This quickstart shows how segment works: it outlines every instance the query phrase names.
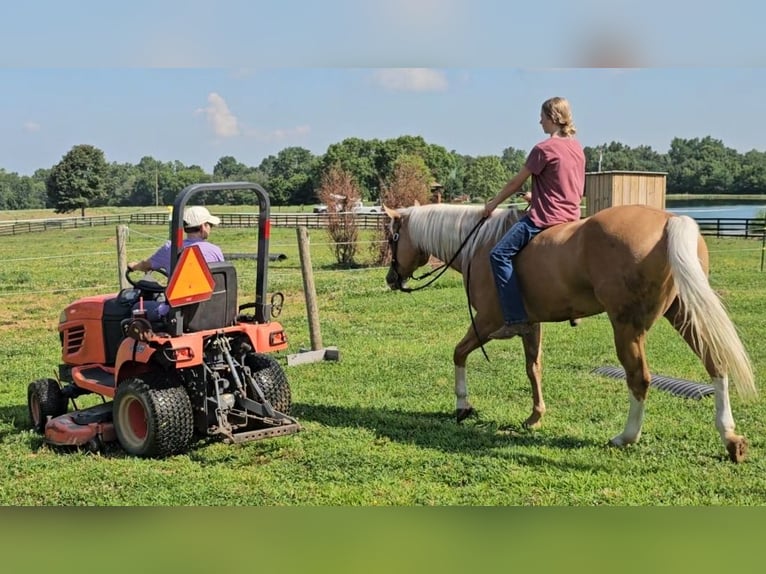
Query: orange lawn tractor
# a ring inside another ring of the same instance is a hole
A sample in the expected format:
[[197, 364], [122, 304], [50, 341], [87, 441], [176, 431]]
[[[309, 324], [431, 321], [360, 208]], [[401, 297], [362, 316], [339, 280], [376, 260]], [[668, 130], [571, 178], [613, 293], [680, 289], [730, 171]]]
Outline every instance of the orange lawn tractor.
[[[181, 191], [174, 203], [170, 224], [171, 264], [166, 278], [146, 276], [138, 280], [128, 271], [125, 276], [131, 286], [115, 294], [85, 297], [69, 305], [62, 313], [58, 328], [63, 352], [57, 380], [43, 377], [28, 386], [28, 408], [32, 425], [52, 445], [74, 445], [97, 451], [107, 442], [116, 440], [128, 454], [144, 457], [164, 457], [186, 452], [195, 438], [214, 437], [234, 443], [290, 434], [301, 430], [298, 422], [290, 416], [291, 392], [283, 369], [270, 353], [287, 349], [287, 338], [282, 326], [273, 320], [281, 311], [283, 296], [276, 292], [267, 304], [267, 281], [269, 258], [270, 204], [267, 192], [255, 183], [194, 184]], [[259, 203], [255, 301], [237, 306], [237, 272], [231, 262], [206, 263], [197, 246], [183, 247], [183, 212], [193, 195], [225, 190], [253, 190]], [[151, 301], [164, 304], [168, 311], [158, 319], [148, 320], [144, 305]], [[94, 393], [103, 397], [99, 405], [78, 409], [76, 398]], [[70, 401], [75, 410], [67, 413]]]

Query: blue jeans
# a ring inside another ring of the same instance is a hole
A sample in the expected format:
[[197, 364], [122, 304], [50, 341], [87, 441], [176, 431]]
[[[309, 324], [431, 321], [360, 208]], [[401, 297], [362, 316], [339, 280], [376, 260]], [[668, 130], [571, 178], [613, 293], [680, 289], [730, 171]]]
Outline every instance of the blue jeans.
[[527, 321], [527, 315], [524, 307], [517, 275], [518, 275], [513, 266], [513, 259], [542, 229], [537, 227], [530, 221], [528, 216], [524, 216], [510, 228], [490, 252], [490, 262], [499, 299], [505, 323], [510, 324], [522, 323]]

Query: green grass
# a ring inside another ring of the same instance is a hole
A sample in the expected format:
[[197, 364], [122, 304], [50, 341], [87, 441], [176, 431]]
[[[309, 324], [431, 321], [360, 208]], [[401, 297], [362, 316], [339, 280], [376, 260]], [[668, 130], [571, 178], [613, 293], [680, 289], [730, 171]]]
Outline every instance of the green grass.
[[[197, 444], [189, 453], [161, 461], [129, 458], [116, 445], [100, 455], [49, 447], [28, 428], [26, 390], [29, 381], [54, 375], [60, 352], [56, 326], [60, 309], [79, 296], [117, 291], [114, 229], [103, 227], [2, 238], [0, 248], [0, 420], [0, 505], [752, 505], [766, 504], [766, 404], [762, 398], [746, 405], [733, 395], [733, 410], [738, 427], [751, 441], [750, 457], [742, 466], [729, 463], [715, 428], [712, 396], [698, 401], [679, 398], [658, 390], [651, 391], [641, 443], [625, 449], [607, 447], [607, 440], [623, 428], [628, 407], [625, 382], [590, 374], [596, 366], [617, 365], [610, 326], [604, 315], [590, 318], [574, 329], [565, 324], [545, 325], [544, 390], [548, 411], [540, 430], [529, 432], [520, 427], [532, 407], [519, 340], [487, 344], [488, 363], [477, 350], [468, 360], [468, 390], [480, 417], [457, 426], [451, 414], [454, 408], [452, 350], [470, 324], [460, 277], [451, 271], [426, 290], [415, 294], [391, 293], [384, 284], [385, 269], [368, 267], [336, 271], [324, 232], [309, 232], [324, 346], [338, 346], [342, 360], [285, 367], [292, 390], [293, 412], [305, 429], [296, 435], [233, 446], [214, 442]], [[712, 263], [711, 283], [722, 294], [759, 374], [766, 368], [766, 350], [761, 341], [766, 304], [766, 275], [760, 272], [760, 242], [731, 239], [708, 239]], [[286, 366], [286, 355], [310, 346], [295, 230], [272, 229], [271, 250], [289, 257], [270, 266], [270, 292], [283, 291], [287, 301], [280, 321], [289, 333], [290, 350], [277, 356]], [[662, 321], [649, 334], [648, 352], [652, 372], [706, 382], [705, 370], [672, 329]], [[128, 257], [146, 257], [164, 237], [164, 228], [132, 227]], [[227, 252], [254, 251], [256, 242], [252, 231], [221, 228], [212, 237]], [[242, 302], [253, 292], [254, 276], [250, 261], [238, 261]], [[360, 246], [359, 263], [369, 263], [368, 242]]]

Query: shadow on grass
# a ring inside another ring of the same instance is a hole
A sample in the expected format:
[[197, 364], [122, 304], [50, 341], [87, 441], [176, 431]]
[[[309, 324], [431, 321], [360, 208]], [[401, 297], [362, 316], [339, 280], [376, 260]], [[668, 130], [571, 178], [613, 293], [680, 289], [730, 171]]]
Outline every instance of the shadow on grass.
[[[551, 448], [559, 450], [573, 450], [602, 446], [600, 442], [571, 436], [548, 436], [525, 429], [520, 425], [501, 426], [492, 421], [483, 421], [479, 414], [457, 425], [453, 415], [446, 413], [394, 410], [382, 408], [329, 406], [298, 403], [293, 405], [292, 413], [301, 422], [315, 422], [329, 427], [344, 428], [361, 428], [392, 441], [455, 454], [498, 457], [512, 459], [518, 463], [531, 466], [553, 466], [571, 468], [594, 467], [579, 462], [563, 463], [540, 454], [504, 451], [499, 449], [511, 447]], [[13, 434], [31, 430], [26, 405], [0, 407], [0, 420], [9, 424], [4, 429], [0, 429], [0, 442]], [[35, 452], [46, 447], [62, 455], [69, 453], [88, 452], [88, 446], [56, 446], [45, 443], [41, 435], [29, 432], [27, 440], [30, 450]], [[128, 456], [115, 441], [103, 445], [98, 454], [108, 458], [123, 458]], [[217, 441], [209, 438], [195, 441], [187, 454], [194, 460], [198, 450]]]
[[[23, 431], [33, 428], [29, 419], [28, 408], [26, 404], [23, 405], [9, 406], [4, 406], [0, 407], [0, 421], [7, 423], [12, 427], [14, 431]], [[6, 435], [11, 433], [10, 429], [4, 432], [0, 431], [0, 440]]]
[[[394, 410], [382, 408], [327, 406], [329, 405], [293, 404], [292, 413], [301, 423], [310, 421], [333, 427], [346, 428], [362, 428], [393, 441], [459, 454], [474, 454], [478, 456], [504, 456], [529, 465], [557, 465], [561, 464], [540, 455], [530, 455], [517, 452], [505, 453], [495, 450], [504, 447], [545, 447], [563, 450], [571, 450], [602, 446], [601, 442], [569, 436], [548, 436], [524, 429], [522, 425], [500, 426], [496, 422], [482, 420], [480, 415], [458, 424], [452, 414], [442, 413]], [[583, 466], [577, 463], [568, 466]]]

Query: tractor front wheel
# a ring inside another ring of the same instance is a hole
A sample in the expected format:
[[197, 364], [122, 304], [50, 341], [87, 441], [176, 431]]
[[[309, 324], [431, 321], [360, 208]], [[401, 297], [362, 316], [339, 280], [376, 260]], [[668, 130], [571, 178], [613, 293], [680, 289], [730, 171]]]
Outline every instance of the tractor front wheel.
[[66, 413], [68, 405], [68, 400], [64, 395], [57, 381], [49, 378], [39, 379], [29, 384], [28, 389], [28, 410], [31, 423], [34, 430], [40, 433], [44, 433], [48, 417], [57, 417]]
[[118, 387], [114, 397], [113, 420], [118, 441], [126, 452], [132, 455], [143, 457], [165, 457], [186, 452], [190, 445], [193, 432], [193, 420], [191, 403], [187, 393], [182, 387], [175, 386], [155, 388], [140, 378], [133, 378], [123, 381]]

